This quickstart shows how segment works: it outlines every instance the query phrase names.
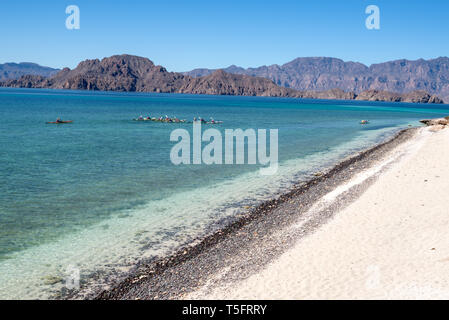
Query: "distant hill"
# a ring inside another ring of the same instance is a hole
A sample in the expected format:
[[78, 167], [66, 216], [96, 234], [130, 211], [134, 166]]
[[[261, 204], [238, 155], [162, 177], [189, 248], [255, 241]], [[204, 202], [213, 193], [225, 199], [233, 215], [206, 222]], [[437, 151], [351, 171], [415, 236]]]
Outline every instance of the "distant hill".
[[13, 79], [17, 79], [25, 75], [37, 75], [47, 77], [51, 76], [57, 73], [60, 69], [55, 69], [48, 67], [41, 66], [37, 64], [33, 63], [27, 63], [10, 63], [0, 64], [0, 81]]
[[[299, 90], [306, 90], [323, 91], [337, 88], [347, 92], [351, 91], [357, 93], [368, 90], [383, 90], [400, 93], [407, 93], [418, 90], [423, 90], [433, 95], [437, 95], [449, 102], [449, 57], [444, 57], [428, 60], [419, 59], [415, 61], [405, 60], [397, 60], [378, 64], [374, 64], [369, 67], [363, 64], [355, 62], [346, 62], [340, 59], [325, 57], [311, 57], [309, 58], [299, 58], [282, 65], [272, 65], [245, 69], [233, 65], [222, 70], [226, 72], [268, 78], [278, 85]], [[209, 75], [215, 71], [211, 69], [196, 69], [183, 74], [196, 77]]]
[[299, 93], [295, 90], [278, 86], [270, 80], [265, 78], [227, 73], [222, 70], [218, 70], [207, 76], [190, 79], [177, 91], [181, 93], [201, 94], [220, 95], [233, 95], [256, 96], [287, 97], [297, 97]]
[[146, 92], [199, 94], [256, 96], [289, 97], [324, 99], [344, 99], [349, 100], [353, 99], [377, 101], [396, 101], [426, 103], [443, 103], [439, 98], [424, 91], [416, 91], [406, 94], [401, 94], [378, 90], [363, 92], [359, 94], [349, 91], [347, 92], [337, 88], [319, 91], [309, 90], [298, 90], [278, 85], [265, 77], [261, 77], [243, 74], [234, 74], [219, 70], [212, 72], [205, 76], [195, 78], [181, 73], [169, 72], [163, 67], [155, 65], [152, 61], [146, 58], [129, 55], [117, 55], [108, 58], [83, 61], [74, 69], [65, 68], [53, 76], [47, 77], [39, 75], [25, 75], [18, 79], [3, 81], [0, 86], [24, 88], [42, 88], [88, 90], [117, 91]]

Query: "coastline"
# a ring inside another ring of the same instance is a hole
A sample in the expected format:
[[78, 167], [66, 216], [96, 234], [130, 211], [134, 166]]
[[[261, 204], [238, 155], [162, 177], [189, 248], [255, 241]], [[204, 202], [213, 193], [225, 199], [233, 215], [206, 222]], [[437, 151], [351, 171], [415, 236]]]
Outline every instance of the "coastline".
[[[441, 107], [428, 109], [410, 109], [389, 104], [387, 108], [365, 106], [361, 108], [350, 103], [341, 106], [333, 103], [329, 106], [317, 102], [316, 105], [298, 106], [287, 99], [239, 98], [194, 99], [164, 95], [161, 101], [153, 97], [123, 94], [60, 94], [46, 91], [45, 95], [22, 93], [18, 101], [13, 90], [5, 94], [2, 106], [7, 112], [6, 134], [13, 142], [17, 133], [30, 148], [20, 148], [20, 144], [8, 143], [6, 151], [7, 157], [15, 153], [24, 155], [11, 163], [20, 168], [39, 163], [52, 172], [51, 178], [42, 171], [26, 177], [20, 185], [29, 197], [29, 201], [23, 201], [7, 192], [16, 192], [21, 177], [4, 171], [13, 183], [5, 183], [7, 206], [14, 208], [13, 220], [18, 222], [12, 225], [27, 245], [29, 240], [41, 243], [13, 253], [1, 263], [1, 295], [9, 299], [51, 299], [95, 297], [100, 290], [108, 290], [130, 276], [137, 267], [150, 265], [160, 259], [171, 256], [184, 246], [200, 243], [207, 236], [249, 214], [249, 209], [289, 191], [294, 184], [310, 180], [315, 172], [324, 172], [345, 158], [390, 138], [401, 129], [418, 123], [419, 119], [429, 119], [448, 114]], [[239, 113], [248, 114], [252, 126], [264, 128], [266, 122], [282, 132], [279, 172], [275, 176], [265, 177], [251, 167], [175, 167], [167, 162], [168, 145], [166, 139], [174, 126], [162, 125], [146, 126], [129, 121], [137, 103], [150, 110], [178, 104], [183, 114], [198, 112], [197, 104], [206, 106], [200, 112], [214, 114], [217, 119], [228, 119], [231, 128], [249, 125], [248, 120]], [[49, 127], [44, 124], [59, 107], [72, 112], [64, 117], [77, 121], [74, 127]], [[79, 273], [80, 291], [66, 284], [73, 266]], [[59, 153], [60, 146], [66, 146], [90, 161], [85, 165], [67, 153]], [[41, 144], [53, 135], [59, 142], [47, 146], [56, 152], [42, 153]], [[137, 136], [154, 137], [153, 148], [142, 148]], [[65, 99], [80, 101], [80, 107], [59, 106]], [[148, 165], [166, 162], [156, 170], [148, 170]], [[367, 118], [372, 122], [367, 126], [359, 126], [359, 120]], [[46, 200], [58, 196], [58, 208]], [[29, 223], [21, 223], [17, 218], [23, 215], [29, 218]], [[36, 236], [26, 231], [26, 225], [36, 225], [32, 229]], [[36, 134], [23, 136], [23, 127]], [[85, 148], [97, 140], [99, 148]], [[35, 185], [51, 192], [35, 192]], [[112, 100], [117, 101], [111, 112], [107, 112]], [[41, 115], [22, 120], [23, 114]], [[100, 166], [120, 163], [120, 166], [107, 166], [98, 173]], [[38, 158], [26, 157], [33, 149]], [[226, 105], [237, 107], [230, 115]], [[77, 139], [67, 139], [68, 136], [83, 138], [84, 144]], [[42, 104], [42, 111], [29, 106]], [[265, 112], [250, 112], [254, 106]], [[17, 101], [14, 107], [9, 106], [8, 100]], [[51, 226], [50, 221], [60, 221], [57, 226]], [[55, 184], [65, 186], [63, 193]], [[59, 178], [61, 172], [65, 172], [63, 181]], [[184, 179], [199, 170], [191, 179]], [[79, 225], [83, 228], [68, 232]], [[35, 184], [25, 183], [31, 179]], [[27, 214], [36, 209], [36, 214]], [[96, 152], [103, 149], [109, 152]]]
[[311, 92], [307, 91], [306, 94], [299, 96], [251, 95], [229, 94], [197, 93], [185, 92], [165, 92], [133, 91], [103, 90], [76, 89], [33, 87], [22, 87], [2, 86], [0, 82], [0, 89], [11, 89], [34, 90], [40, 91], [47, 90], [53, 90], [61, 92], [76, 92], [87, 93], [91, 92], [100, 93], [119, 93], [142, 94], [167, 95], [183, 95], [212, 97], [216, 96], [225, 97], [248, 97], [269, 98], [292, 99], [307, 103], [320, 102], [326, 102], [330, 103], [335, 102], [343, 103], [348, 102], [357, 102], [361, 104], [372, 103], [392, 103], [400, 105], [402, 104], [419, 105], [445, 106], [449, 105], [449, 103], [442, 100], [439, 102], [408, 101], [400, 98], [400, 94], [389, 92], [380, 91], [376, 95], [384, 93], [388, 94], [394, 97], [399, 97], [397, 100], [390, 97], [390, 100], [385, 98], [375, 96], [362, 99], [352, 98], [347, 97], [348, 93], [342, 93], [341, 96], [332, 96], [330, 95], [326, 97], [326, 93], [330, 92], [333, 90]]
[[[226, 72], [222, 69], [213, 70], [208, 74], [197, 77], [191, 76], [187, 73], [169, 72], [162, 66], [157, 66], [150, 59], [127, 54], [122, 54], [94, 60], [85, 60], [79, 63], [75, 69], [65, 68], [52, 76], [46, 77], [39, 75], [22, 75], [20, 78], [0, 81], [0, 86], [16, 88], [37, 88], [106, 91], [141, 92], [174, 93], [249, 96], [262, 96], [300, 98], [348, 100], [379, 101], [441, 104], [445, 102], [436, 95], [444, 92], [431, 89], [432, 93], [412, 85], [413, 91], [398, 93], [387, 90], [395, 87], [381, 87], [365, 83], [362, 90], [357, 81], [349, 85], [341, 83], [328, 79], [330, 84], [324, 86], [308, 87], [296, 87], [292, 81], [284, 83], [284, 86], [279, 85], [280, 81], [274, 76]], [[328, 73], [329, 61], [322, 61], [310, 60], [305, 63], [315, 65], [315, 71], [308, 75], [314, 78]], [[125, 67], [128, 73], [117, 73], [113, 71]], [[302, 81], [303, 76], [292, 75], [298, 81]], [[338, 65], [345, 62], [339, 60], [331, 60]]]
[[366, 191], [348, 206], [341, 209], [335, 217], [312, 235], [296, 242], [292, 247], [262, 270], [230, 286], [205, 290], [192, 294], [187, 298], [219, 299], [449, 299], [449, 284], [447, 270], [449, 251], [446, 244], [449, 240], [446, 193], [449, 187], [449, 171], [447, 166], [449, 157], [449, 129], [434, 128], [421, 129], [419, 136], [398, 161], [393, 160]]
[[[155, 261], [141, 263], [132, 270], [126, 279], [112, 285], [111, 289], [100, 292], [91, 292], [87, 294], [67, 294], [61, 297], [71, 299], [171, 299], [196, 298], [194, 293], [203, 288], [209, 288], [211, 282], [215, 285], [234, 283], [247, 278], [261, 270], [293, 246], [297, 240], [311, 234], [331, 218], [336, 210], [346, 206], [365, 190], [369, 183], [360, 186], [328, 207], [311, 215], [307, 214], [319, 200], [331, 190], [336, 188], [385, 157], [385, 154], [412, 138], [419, 129], [411, 128], [400, 131], [392, 138], [369, 149], [347, 158], [326, 172], [322, 173], [308, 181], [294, 186], [290, 191], [260, 205], [238, 220], [204, 239], [199, 239], [188, 246], [182, 248], [172, 256]], [[294, 232], [286, 232], [294, 225], [298, 223], [298, 219], [303, 221], [303, 225]]]

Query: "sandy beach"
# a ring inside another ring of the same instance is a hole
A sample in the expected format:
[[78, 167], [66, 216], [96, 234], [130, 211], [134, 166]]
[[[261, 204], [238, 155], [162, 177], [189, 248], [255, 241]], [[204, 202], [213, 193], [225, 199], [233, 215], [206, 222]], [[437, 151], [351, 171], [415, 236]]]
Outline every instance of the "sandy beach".
[[446, 231], [449, 220], [446, 207], [446, 192], [449, 188], [449, 129], [438, 130], [434, 127], [404, 130], [381, 144], [349, 157], [327, 171], [320, 172], [306, 182], [299, 183], [287, 193], [254, 208], [224, 229], [183, 248], [173, 255], [157, 261], [141, 264], [123, 281], [100, 293], [94, 293], [91, 297], [97, 299], [333, 299], [390, 299], [449, 298], [449, 286], [446, 267], [449, 262], [449, 250], [444, 245], [449, 239]]
[[[449, 129], [437, 130], [422, 128], [413, 139], [399, 146], [381, 161], [356, 175], [349, 181], [326, 194], [320, 201], [333, 201], [367, 179], [375, 179], [357, 199], [337, 212], [326, 222], [309, 235], [298, 238], [291, 247], [265, 267], [250, 276], [226, 286], [204, 286], [190, 294], [186, 298], [225, 299], [449, 299], [449, 232], [449, 214], [447, 198], [449, 189]], [[318, 203], [308, 211], [315, 210]]]

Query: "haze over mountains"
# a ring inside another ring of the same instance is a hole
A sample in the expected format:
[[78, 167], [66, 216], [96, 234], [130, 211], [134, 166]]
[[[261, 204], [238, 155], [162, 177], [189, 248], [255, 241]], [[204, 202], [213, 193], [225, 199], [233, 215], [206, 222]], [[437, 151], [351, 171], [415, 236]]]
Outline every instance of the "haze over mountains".
[[[406, 93], [417, 90], [423, 90], [431, 94], [437, 95], [445, 101], [449, 101], [449, 57], [444, 57], [428, 60], [419, 59], [414, 61], [406, 60], [397, 60], [368, 66], [355, 62], [346, 62], [340, 59], [325, 57], [313, 57], [309, 58], [299, 58], [282, 65], [272, 65], [246, 69], [233, 65], [222, 70], [226, 72], [268, 78], [278, 85], [299, 90], [309, 90], [320, 91], [338, 88], [346, 92], [351, 91], [357, 94], [366, 90], [382, 90], [400, 93]], [[210, 74], [216, 70], [206, 69], [196, 69], [183, 74], [198, 78]]]
[[[116, 91], [232, 95], [286, 97], [333, 99], [410, 102], [427, 103], [443, 103], [438, 97], [416, 89], [429, 88], [441, 92], [448, 89], [449, 84], [443, 85], [449, 77], [447, 58], [441, 58], [440, 64], [429, 69], [423, 66], [406, 68], [399, 63], [399, 66], [389, 64], [383, 68], [386, 75], [372, 79], [364, 65], [331, 58], [301, 58], [283, 66], [275, 66], [246, 69], [235, 67], [228, 68], [226, 72], [222, 70], [203, 70], [204, 76], [192, 75], [167, 71], [164, 67], [155, 65], [152, 61], [146, 58], [128, 55], [117, 55], [108, 58], [82, 61], [74, 70], [66, 68], [51, 76], [31, 74], [15, 79], [1, 82], [0, 86], [28, 88], [41, 88]], [[393, 79], [397, 79], [394, 87], [402, 90], [386, 91], [382, 88], [392, 88]], [[370, 89], [363, 91], [364, 83], [371, 84]], [[375, 84], [379, 85], [382, 90], [378, 90]], [[298, 91], [297, 87], [307, 87]], [[408, 71], [400, 74], [404, 68]], [[433, 80], [424, 80], [431, 76]], [[355, 76], [364, 72], [363, 76]]]
[[42, 66], [34, 63], [21, 62], [23, 63], [10, 63], [0, 64], [0, 81], [12, 79], [17, 79], [25, 75], [38, 75], [46, 77], [52, 76], [60, 70]]

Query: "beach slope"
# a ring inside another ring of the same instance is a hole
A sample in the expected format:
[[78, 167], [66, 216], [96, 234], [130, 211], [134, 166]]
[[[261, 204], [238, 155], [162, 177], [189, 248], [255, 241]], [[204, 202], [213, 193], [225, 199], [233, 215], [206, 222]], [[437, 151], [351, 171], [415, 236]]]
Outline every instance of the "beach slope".
[[339, 212], [327, 223], [308, 236], [300, 239], [291, 248], [260, 271], [246, 279], [234, 284], [229, 288], [214, 290], [200, 297], [211, 299], [449, 299], [449, 207], [448, 203], [449, 179], [449, 129], [437, 131], [424, 127], [421, 133], [421, 139], [410, 146], [408, 152], [382, 172], [371, 186], [357, 199]]

